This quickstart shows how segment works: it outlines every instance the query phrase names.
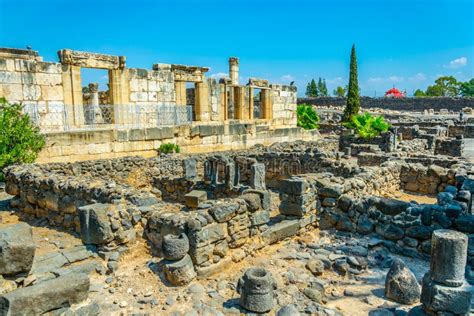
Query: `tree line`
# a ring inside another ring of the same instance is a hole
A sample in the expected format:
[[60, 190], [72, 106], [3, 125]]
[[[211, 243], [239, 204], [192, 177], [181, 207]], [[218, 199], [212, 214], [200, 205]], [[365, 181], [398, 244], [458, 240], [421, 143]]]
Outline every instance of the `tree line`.
[[314, 77], [307, 85], [305, 95], [308, 97], [329, 96], [327, 87], [325, 79], [319, 78], [318, 83], [315, 82]]
[[427, 97], [425, 96], [434, 97], [455, 97], [459, 96], [466, 97], [474, 97], [474, 78], [468, 81], [464, 82], [458, 81], [455, 77], [451, 76], [443, 76], [436, 79], [434, 84], [427, 87], [425, 91], [418, 89], [414, 92], [414, 97]]

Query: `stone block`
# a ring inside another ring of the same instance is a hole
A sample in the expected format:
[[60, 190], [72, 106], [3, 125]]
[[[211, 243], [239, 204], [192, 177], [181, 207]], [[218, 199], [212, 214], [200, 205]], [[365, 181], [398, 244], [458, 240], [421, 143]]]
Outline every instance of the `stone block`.
[[467, 284], [457, 287], [449, 287], [432, 281], [428, 272], [423, 279], [422, 286], [421, 301], [423, 305], [428, 311], [440, 313], [452, 313], [456, 315], [468, 315], [470, 310], [471, 300], [471, 293]]
[[24, 223], [5, 226], [0, 229], [0, 275], [12, 275], [24, 272], [29, 272], [32, 266], [36, 247], [32, 235], [32, 229], [28, 224]]
[[210, 213], [212, 214], [214, 218], [217, 222], [222, 223], [228, 221], [236, 215], [238, 210], [239, 210], [240, 206], [238, 203], [229, 203], [227, 204], [221, 204], [215, 205], [210, 209]]
[[183, 167], [184, 177], [187, 179], [193, 179], [197, 177], [197, 168], [196, 164], [197, 164], [196, 160], [191, 158], [189, 158], [183, 160]]
[[249, 218], [252, 226], [257, 226], [265, 224], [269, 222], [270, 220], [270, 214], [268, 210], [261, 210], [263, 211], [259, 211], [249, 214]]
[[108, 204], [103, 204], [97, 203], [95, 204], [87, 205], [79, 208], [78, 210], [80, 223], [81, 235], [82, 240], [84, 244], [94, 244], [98, 245], [107, 243], [114, 239], [113, 233], [111, 227], [109, 218], [107, 215], [110, 205]]
[[292, 177], [288, 179], [281, 180], [280, 184], [280, 188], [281, 192], [294, 195], [302, 195], [307, 189], [307, 184], [305, 180], [301, 178], [296, 177]]
[[87, 299], [90, 283], [88, 275], [84, 274], [75, 274], [71, 273], [51, 280], [44, 281], [28, 287], [21, 288], [0, 297], [0, 315], [37, 315], [49, 312], [66, 306], [67, 307], [81, 302]]
[[268, 244], [272, 244], [282, 240], [289, 237], [296, 235], [299, 231], [300, 225], [298, 220], [284, 220], [271, 226], [264, 232], [262, 234], [262, 239]]
[[147, 130], [143, 129], [131, 129], [129, 132], [129, 141], [136, 141], [145, 140], [146, 138], [145, 131]]
[[227, 236], [227, 226], [225, 223], [221, 224], [217, 223], [213, 223], [204, 227], [200, 230], [190, 232], [189, 236], [190, 245], [196, 247], [196, 246], [207, 245], [223, 239]]
[[188, 193], [184, 196], [185, 198], [185, 204], [189, 207], [196, 208], [200, 205], [199, 204], [207, 200], [207, 193], [206, 191], [198, 190], [192, 190], [192, 191]]
[[185, 255], [184, 258], [178, 261], [166, 261], [163, 266], [163, 270], [167, 280], [174, 285], [184, 285], [190, 283], [196, 276], [196, 274], [193, 263], [189, 255]]

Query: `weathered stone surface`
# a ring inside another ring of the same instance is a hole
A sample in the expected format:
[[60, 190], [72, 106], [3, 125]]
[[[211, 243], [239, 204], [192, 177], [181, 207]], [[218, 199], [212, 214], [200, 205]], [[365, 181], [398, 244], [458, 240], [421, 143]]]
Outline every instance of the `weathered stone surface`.
[[189, 250], [189, 241], [186, 234], [182, 233], [178, 236], [169, 234], [164, 237], [162, 246], [164, 258], [168, 260], [179, 260], [183, 258], [187, 254]]
[[460, 231], [468, 233], [474, 233], [474, 215], [468, 214], [466, 215], [462, 215], [458, 217], [455, 221], [456, 228]]
[[402, 239], [404, 236], [404, 230], [399, 227], [392, 224], [388, 224], [388, 225], [381, 226], [377, 226], [376, 228], [376, 232], [386, 239], [390, 240], [395, 241]]
[[386, 277], [385, 286], [385, 296], [390, 299], [396, 302], [409, 305], [414, 303], [418, 301], [421, 293], [421, 289], [414, 275], [406, 265], [399, 259], [395, 259]]
[[465, 234], [450, 230], [437, 230], [433, 232], [431, 254], [430, 276], [433, 281], [449, 286], [461, 286], [464, 281], [464, 276], [467, 257], [468, 238]]
[[269, 222], [270, 220], [270, 212], [266, 210], [262, 210], [251, 214], [249, 216], [250, 221], [252, 226], [257, 226], [265, 224]]
[[23, 272], [29, 272], [32, 266], [36, 248], [32, 235], [32, 229], [27, 223], [20, 223], [18, 224], [10, 225], [0, 228], [0, 275], [12, 275]]
[[215, 224], [208, 225], [197, 231], [192, 231], [188, 236], [191, 245], [195, 246], [200, 245], [207, 245], [209, 244], [225, 238], [227, 235], [227, 227], [225, 223], [220, 224], [214, 223]]
[[84, 274], [70, 274], [46, 281], [30, 286], [16, 290], [0, 297], [0, 314], [5, 315], [37, 315], [63, 307], [82, 302], [87, 298], [90, 284], [89, 277]]
[[310, 260], [306, 263], [306, 267], [313, 275], [318, 276], [320, 275], [324, 272], [325, 266], [324, 262], [321, 260], [315, 259], [311, 259], [313, 260]]
[[253, 163], [251, 167], [252, 175], [250, 180], [250, 184], [252, 188], [259, 190], [264, 190], [266, 189], [265, 176], [265, 164], [263, 163]]
[[423, 305], [428, 311], [439, 312], [452, 313], [456, 315], [468, 315], [471, 303], [471, 293], [467, 285], [456, 287], [445, 286], [441, 284], [432, 281], [428, 273], [423, 277], [423, 282], [421, 298]]
[[266, 231], [262, 233], [262, 239], [268, 244], [272, 244], [288, 237], [293, 236], [297, 234], [299, 229], [299, 224], [298, 220], [285, 220], [280, 222], [269, 227]]
[[282, 192], [285, 193], [295, 195], [300, 195], [302, 194], [306, 191], [307, 187], [307, 183], [304, 179], [296, 177], [292, 177], [287, 179], [281, 180], [280, 187]]
[[194, 269], [193, 263], [190, 256], [186, 255], [185, 257], [178, 261], [173, 262], [169, 261], [165, 262], [163, 266], [163, 270], [167, 279], [171, 284], [176, 285], [184, 285], [190, 282], [196, 277], [196, 273]]
[[210, 212], [218, 223], [222, 223], [227, 221], [234, 217], [235, 215], [239, 209], [240, 205], [237, 203], [229, 203], [227, 204], [221, 204], [213, 206], [210, 210]]
[[81, 231], [81, 236], [83, 243], [88, 244], [104, 244], [112, 240], [114, 236], [110, 225], [110, 221], [107, 214], [109, 208], [109, 204], [102, 204], [98, 203], [81, 207], [78, 209]]
[[300, 316], [300, 315], [299, 311], [295, 305], [287, 305], [280, 308], [276, 314], [276, 316]]
[[276, 284], [270, 272], [262, 268], [250, 268], [245, 272], [244, 276], [239, 279], [237, 287], [237, 291], [240, 295], [240, 305], [246, 309], [253, 312], [262, 313], [270, 311], [274, 305], [274, 291]]
[[185, 202], [188, 207], [197, 208], [199, 205], [207, 200], [207, 193], [206, 191], [198, 190], [194, 190], [190, 192], [186, 194], [185, 193], [184, 199], [185, 197]]
[[405, 212], [409, 204], [409, 203], [406, 202], [393, 199], [385, 198], [379, 198], [376, 204], [375, 205], [379, 211], [380, 210], [383, 213], [387, 215], [392, 215], [392, 216]]

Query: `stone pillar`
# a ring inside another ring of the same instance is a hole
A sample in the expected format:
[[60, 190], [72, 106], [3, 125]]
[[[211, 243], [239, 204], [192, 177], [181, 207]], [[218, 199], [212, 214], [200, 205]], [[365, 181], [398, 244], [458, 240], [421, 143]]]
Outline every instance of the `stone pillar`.
[[88, 119], [88, 123], [104, 123], [101, 110], [99, 106], [99, 93], [98, 89], [99, 85], [98, 83], [90, 83], [88, 87], [89, 87], [89, 92], [90, 96], [89, 101], [87, 115]]
[[[435, 230], [432, 236], [431, 261], [430, 270], [424, 277], [422, 283], [421, 303], [423, 304], [422, 308], [430, 315], [468, 315], [470, 310], [471, 300], [471, 292], [465, 281], [464, 277], [467, 255], [468, 239], [466, 235], [460, 232], [449, 230]], [[418, 315], [417, 312], [421, 307], [415, 307], [408, 315]]]
[[261, 99], [260, 97], [261, 103], [261, 112], [262, 110], [261, 117], [263, 119], [272, 119], [273, 117], [273, 109], [271, 97], [271, 90], [269, 89], [262, 89], [261, 92]]
[[228, 119], [235, 119], [235, 90], [233, 86], [226, 86], [226, 94], [228, 91], [228, 97], [226, 98], [227, 106], [227, 115]]
[[239, 86], [235, 86], [237, 87], [232, 87], [234, 88], [235, 96], [234, 101], [235, 99], [234, 106], [234, 118], [237, 119], [241, 120], [245, 119], [245, 87]]
[[229, 60], [229, 75], [231, 80], [231, 84], [234, 85], [239, 85], [239, 59], [236, 57], [230, 57]]
[[248, 87], [248, 118], [249, 120], [253, 120], [254, 118], [254, 88], [252, 87]]
[[133, 118], [129, 115], [130, 97], [130, 93], [128, 75], [128, 69], [113, 69], [109, 71], [109, 99], [112, 106], [113, 104], [113, 112], [111, 109], [111, 123], [124, 124], [128, 124], [132, 123]]
[[186, 82], [182, 81], [175, 81], [175, 85], [176, 101], [176, 105], [187, 105], [186, 94]]
[[202, 82], [197, 82], [195, 87], [195, 111], [196, 121], [207, 121], [210, 119], [209, 102], [209, 90], [207, 81], [203, 80]]
[[89, 105], [94, 106], [96, 106], [95, 107], [99, 105], [99, 93], [98, 88], [99, 84], [97, 83], [89, 83], [88, 87], [89, 87], [90, 98], [89, 99]]
[[266, 176], [265, 168], [265, 164], [257, 162], [257, 163], [252, 164], [251, 169], [251, 175], [250, 184], [252, 188], [259, 190], [266, 190], [265, 176]]
[[220, 89], [220, 114], [220, 121], [224, 121], [228, 120], [228, 102], [226, 90], [226, 85], [221, 83], [220, 85], [219, 83]]
[[63, 64], [62, 67], [63, 91], [64, 97], [64, 101], [66, 112], [66, 123], [70, 126], [80, 126], [84, 124], [83, 101], [82, 93], [81, 70], [80, 66], [75, 66]]
[[432, 236], [431, 261], [430, 269], [431, 273], [431, 278], [433, 281], [441, 283], [448, 286], [461, 286], [464, 280], [465, 269], [467, 258], [468, 237], [464, 234], [459, 232], [447, 230], [436, 230]]

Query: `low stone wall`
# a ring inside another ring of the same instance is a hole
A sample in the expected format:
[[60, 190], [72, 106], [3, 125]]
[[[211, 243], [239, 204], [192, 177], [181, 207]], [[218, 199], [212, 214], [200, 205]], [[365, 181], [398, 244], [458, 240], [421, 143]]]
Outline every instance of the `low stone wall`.
[[332, 201], [323, 196], [319, 196], [322, 207], [320, 214], [319, 225], [321, 229], [334, 229], [347, 232], [357, 232], [364, 235], [374, 234], [381, 239], [376, 243], [386, 245], [391, 251], [414, 257], [419, 256], [429, 256], [431, 247], [431, 236], [434, 230], [443, 228], [457, 230], [467, 234], [469, 238], [468, 263], [474, 266], [474, 216], [472, 212], [472, 196], [474, 192], [474, 180], [459, 176], [456, 186], [447, 186], [443, 192], [438, 193], [436, 204], [418, 204], [371, 196], [355, 199], [345, 195], [334, 197]]
[[377, 137], [371, 139], [367, 139], [361, 138], [356, 135], [352, 134], [345, 135], [341, 135], [339, 141], [339, 150], [343, 152], [345, 148], [349, 147], [352, 149], [354, 146], [355, 151], [350, 154], [355, 155], [359, 153], [356, 145], [373, 145], [377, 146], [380, 150], [385, 152], [389, 152], [393, 151], [396, 147], [397, 140], [394, 134], [390, 132], [386, 132]]
[[306, 131], [298, 127], [284, 127], [275, 121], [247, 122], [235, 122], [208, 124], [196, 124], [184, 126], [136, 129], [126, 130], [106, 130], [71, 132], [51, 133], [46, 135], [47, 143], [45, 149], [39, 154], [38, 163], [57, 162], [63, 162], [123, 157], [133, 155], [148, 157], [156, 156], [158, 147], [164, 143], [176, 143], [181, 147], [181, 151], [187, 153], [196, 153], [246, 149], [258, 144], [269, 145], [274, 143], [298, 140], [314, 140], [319, 138], [318, 130]]
[[444, 155], [458, 157], [462, 157], [464, 153], [464, 143], [462, 139], [437, 139], [436, 142], [435, 150], [434, 151], [435, 155]]
[[[474, 108], [474, 98], [463, 98], [441, 97], [428, 97], [418, 98], [414, 97], [400, 98], [387, 98], [383, 97], [379, 98], [365, 97], [361, 97], [361, 107], [365, 109], [379, 108], [382, 109], [400, 111], [422, 112], [425, 110], [433, 109], [437, 112], [444, 109], [454, 112], [458, 112], [467, 107]], [[317, 97], [315, 98], [298, 98], [297, 104], [301, 104], [305, 103], [323, 107], [336, 106], [346, 106], [346, 98], [336, 97]]]
[[448, 136], [451, 137], [457, 137], [461, 136], [465, 138], [474, 138], [474, 125], [453, 125], [448, 127]]

